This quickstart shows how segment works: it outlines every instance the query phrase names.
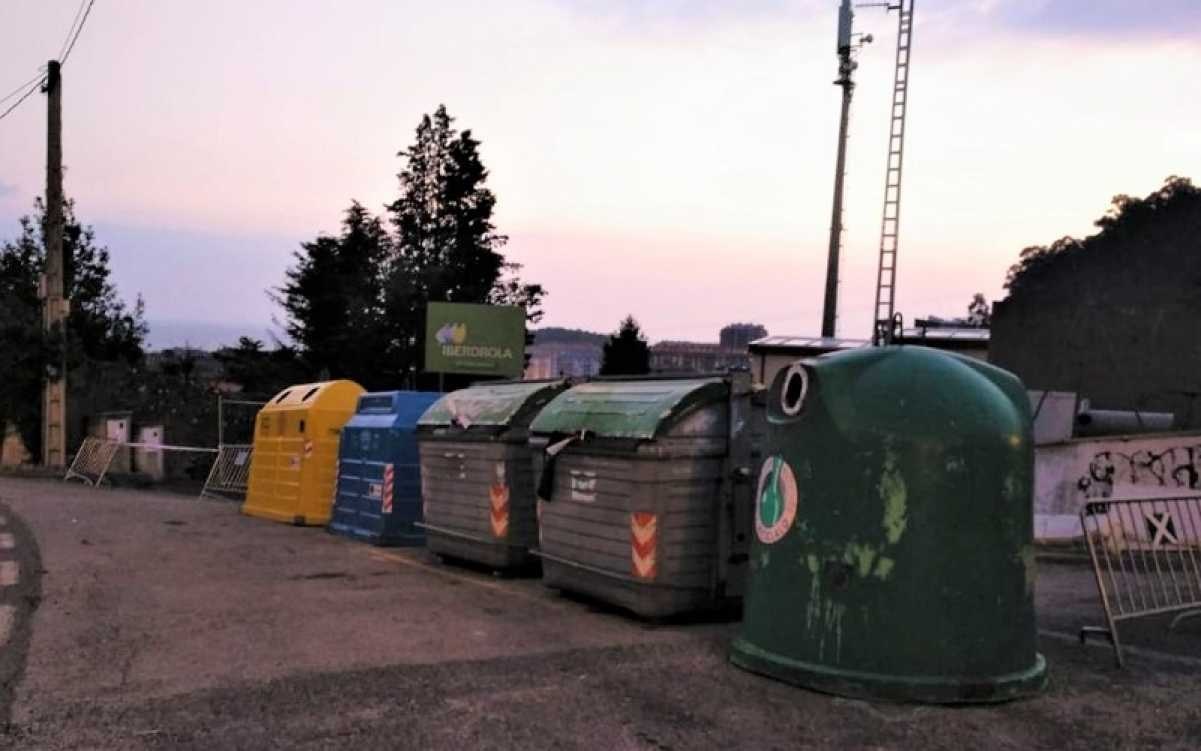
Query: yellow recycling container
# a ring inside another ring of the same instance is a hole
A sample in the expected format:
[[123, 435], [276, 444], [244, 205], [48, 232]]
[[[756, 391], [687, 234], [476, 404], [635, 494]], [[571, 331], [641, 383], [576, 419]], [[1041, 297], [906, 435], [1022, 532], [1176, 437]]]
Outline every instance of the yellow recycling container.
[[256, 419], [247, 496], [241, 510], [248, 515], [299, 525], [323, 526], [329, 521], [335, 486], [341, 428], [354, 415], [358, 398], [365, 390], [349, 379], [291, 386], [273, 397], [259, 412]]

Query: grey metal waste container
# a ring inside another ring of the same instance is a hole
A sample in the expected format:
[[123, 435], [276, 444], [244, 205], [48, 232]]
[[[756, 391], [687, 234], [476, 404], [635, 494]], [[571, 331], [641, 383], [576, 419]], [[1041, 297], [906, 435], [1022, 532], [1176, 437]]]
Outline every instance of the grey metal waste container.
[[539, 553], [547, 586], [584, 594], [652, 618], [711, 608], [741, 597], [745, 581], [753, 496], [749, 481], [763, 433], [762, 409], [754, 407], [749, 373], [731, 376], [592, 381], [564, 392], [542, 410], [529, 428], [539, 477]]
[[424, 521], [428, 549], [438, 555], [479, 563], [501, 570], [521, 568], [534, 561], [528, 552], [536, 543], [536, 517], [531, 450], [528, 443], [528, 425], [538, 410], [568, 386], [565, 380], [481, 384], [447, 394], [424, 413], [417, 423]]

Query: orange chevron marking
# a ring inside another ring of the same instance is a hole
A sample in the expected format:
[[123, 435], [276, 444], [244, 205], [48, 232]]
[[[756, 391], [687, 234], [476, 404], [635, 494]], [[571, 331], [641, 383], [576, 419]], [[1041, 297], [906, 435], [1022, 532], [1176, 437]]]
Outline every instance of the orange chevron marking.
[[631, 552], [632, 572], [637, 577], [645, 579], [654, 579], [657, 573], [657, 516], [651, 513], [639, 512], [632, 512], [630, 521], [631, 531]]
[[641, 542], [635, 539], [631, 539], [631, 548], [637, 553], [642, 556], [653, 556], [657, 545], [657, 540], [653, 538], [645, 542]]
[[509, 488], [505, 485], [495, 483], [490, 486], [489, 492], [490, 500], [490, 518], [492, 530], [495, 537], [502, 538], [507, 536], [509, 524]]
[[631, 527], [632, 537], [635, 543], [644, 545], [649, 542], [652, 546], [657, 535], [657, 521], [652, 514], [650, 521], [645, 523], [632, 522]]

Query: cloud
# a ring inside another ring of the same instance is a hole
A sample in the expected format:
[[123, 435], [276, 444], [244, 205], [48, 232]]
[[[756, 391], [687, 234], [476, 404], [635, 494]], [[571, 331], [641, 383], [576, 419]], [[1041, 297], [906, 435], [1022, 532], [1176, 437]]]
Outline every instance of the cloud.
[[628, 26], [647, 24], [667, 24], [703, 26], [740, 20], [754, 20], [768, 18], [780, 19], [791, 16], [811, 16], [822, 12], [832, 15], [829, 10], [837, 5], [825, 0], [749, 0], [734, 3], [727, 0], [556, 0], [556, 4], [570, 11], [588, 16], [616, 21]]
[[1201, 25], [1201, 4], [1195, 0], [1153, 0], [1139, 4], [1128, 0], [977, 0], [971, 3], [960, 0], [923, 0], [916, 9], [918, 25], [930, 23], [949, 31], [957, 29], [963, 37], [999, 34], [1012, 34], [1039, 43], [1051, 40], [1097, 40], [1130, 42], [1155, 39], [1196, 39], [1196, 31]]
[[[1141, 4], [1127, 0], [921, 0], [916, 9], [918, 24], [932, 23], [972, 35], [1012, 32], [1046, 38], [1132, 40], [1153, 38], [1196, 39], [1196, 30], [1201, 27], [1201, 3], [1196, 0], [1153, 0]], [[727, 0], [556, 0], [556, 6], [616, 27], [627, 33], [669, 27], [681, 31], [741, 22], [770, 21], [824, 20], [833, 36], [833, 21], [838, 0], [750, 0], [734, 3]], [[857, 12], [857, 25], [883, 30], [889, 25], [875, 9], [860, 8]]]
[[0, 179], [0, 199], [7, 198], [11, 196], [14, 196], [18, 193], [19, 189], [15, 184], [7, 183]]
[[1136, 37], [1166, 37], [1195, 38], [1201, 23], [1201, 4], [1193, 0], [1159, 0], [1143, 3], [1133, 3], [1126, 0], [1091, 0], [1087, 2], [1048, 2], [1005, 3], [998, 6], [999, 13], [1011, 26], [1041, 34], [1075, 36], [1100, 36], [1129, 39]]

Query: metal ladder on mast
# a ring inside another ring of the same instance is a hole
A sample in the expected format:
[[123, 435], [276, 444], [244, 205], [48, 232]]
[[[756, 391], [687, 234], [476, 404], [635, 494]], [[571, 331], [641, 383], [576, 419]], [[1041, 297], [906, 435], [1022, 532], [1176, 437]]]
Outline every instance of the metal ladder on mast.
[[898, 4], [889, 8], [899, 11], [893, 98], [890, 119], [890, 127], [875, 305], [875, 323], [872, 341], [877, 344], [886, 343], [892, 339], [895, 298], [905, 120], [910, 59], [912, 23], [915, 0], [899, 0]]

